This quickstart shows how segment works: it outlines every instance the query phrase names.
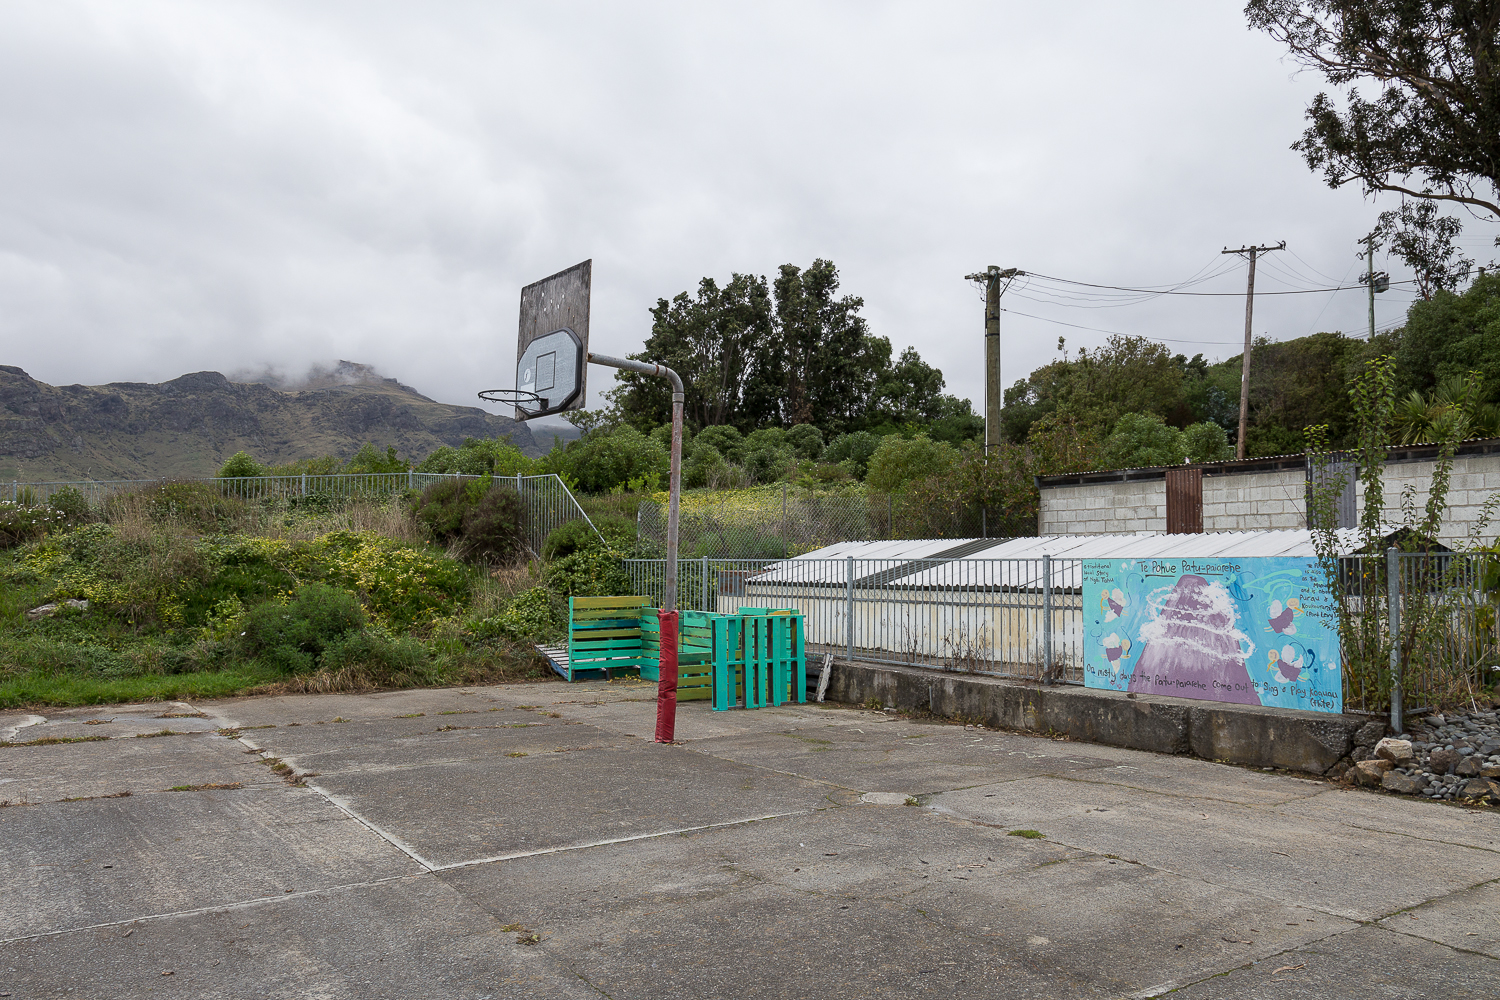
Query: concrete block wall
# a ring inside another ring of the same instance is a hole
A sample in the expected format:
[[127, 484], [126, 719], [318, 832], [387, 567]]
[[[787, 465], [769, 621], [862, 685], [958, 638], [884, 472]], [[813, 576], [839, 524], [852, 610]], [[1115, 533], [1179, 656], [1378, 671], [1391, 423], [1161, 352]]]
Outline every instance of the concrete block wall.
[[1206, 476], [1203, 480], [1203, 526], [1205, 532], [1298, 529], [1305, 527], [1305, 474], [1300, 471], [1284, 471], [1222, 476]]
[[[1041, 490], [1039, 525], [1040, 534], [1095, 534], [1166, 530], [1165, 480], [1159, 479], [1046, 487]], [[1293, 529], [1306, 528], [1305, 473], [1297, 469], [1214, 476], [1206, 475], [1203, 480], [1204, 532]], [[1488, 544], [1500, 537], [1500, 509], [1484, 524], [1485, 509], [1492, 497], [1500, 496], [1500, 453], [1456, 457], [1451, 474], [1448, 508], [1439, 540], [1453, 547], [1468, 545], [1473, 536]], [[1435, 463], [1420, 461], [1387, 465], [1383, 476], [1385, 519], [1391, 528], [1404, 523], [1403, 490], [1410, 485], [1419, 522]], [[1363, 509], [1363, 489], [1356, 488], [1357, 509]]]
[[1042, 490], [1038, 530], [1044, 535], [1150, 532], [1164, 532], [1166, 528], [1166, 496], [1164, 479], [1134, 482], [1093, 484]]
[[[1500, 509], [1484, 525], [1485, 508], [1491, 497], [1500, 496], [1500, 456], [1455, 457], [1450, 475], [1448, 506], [1438, 540], [1452, 547], [1467, 546], [1473, 536], [1488, 544], [1496, 540]], [[1387, 524], [1402, 525], [1406, 520], [1403, 503], [1405, 492], [1410, 487], [1415, 522], [1420, 522], [1424, 513], [1435, 462], [1412, 462], [1386, 466], [1383, 478], [1383, 505]], [[1362, 485], [1356, 484], [1357, 511], [1364, 509], [1364, 491]]]

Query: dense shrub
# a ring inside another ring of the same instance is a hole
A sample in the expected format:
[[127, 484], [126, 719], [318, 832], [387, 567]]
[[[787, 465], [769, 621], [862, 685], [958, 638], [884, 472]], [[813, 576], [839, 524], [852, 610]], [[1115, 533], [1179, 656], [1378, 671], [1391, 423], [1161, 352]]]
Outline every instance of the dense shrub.
[[539, 640], [561, 636], [567, 621], [567, 609], [553, 592], [544, 587], [532, 587], [515, 596], [499, 613], [473, 623], [470, 628], [479, 638], [502, 637], [518, 641]]
[[895, 434], [884, 438], [869, 460], [865, 483], [874, 491], [885, 493], [897, 492], [910, 483], [931, 476], [941, 476], [950, 470], [959, 458], [959, 452], [947, 443], [934, 441], [922, 434], [907, 440]]
[[566, 596], [586, 596], [624, 594], [629, 584], [619, 560], [634, 549], [636, 537], [635, 524], [621, 517], [602, 517], [595, 521], [598, 533], [582, 520], [570, 522], [553, 531], [543, 543], [543, 557], [550, 561], [543, 580], [556, 593]]
[[612, 549], [619, 553], [627, 552], [633, 547], [635, 535], [635, 525], [622, 517], [603, 516], [595, 518], [593, 525], [581, 519], [570, 521], [551, 532], [543, 542], [541, 555], [543, 559], [550, 561], [578, 552], [602, 549]]
[[148, 484], [137, 490], [113, 494], [105, 501], [104, 510], [109, 520], [127, 517], [135, 513], [142, 514], [157, 522], [174, 522], [183, 527], [204, 532], [227, 530], [245, 518], [248, 508], [245, 501], [221, 494], [218, 487], [210, 482], [167, 482]]
[[825, 444], [822, 433], [818, 428], [810, 424], [798, 424], [787, 430], [785, 438], [786, 443], [794, 449], [800, 458], [815, 461], [820, 459], [825, 449]]
[[522, 508], [515, 490], [495, 483], [488, 475], [476, 480], [442, 480], [425, 488], [418, 499], [412, 514], [430, 533], [434, 540], [456, 549], [463, 559], [481, 562], [497, 562], [513, 558], [523, 550]]
[[602, 549], [570, 553], [550, 563], [545, 571], [544, 580], [547, 587], [564, 596], [604, 596], [628, 593], [629, 581], [624, 572], [619, 555]]
[[311, 583], [299, 588], [287, 603], [265, 602], [250, 609], [245, 618], [244, 644], [248, 651], [265, 661], [290, 672], [301, 672], [315, 668], [326, 651], [351, 633], [363, 629], [367, 619], [358, 599], [346, 591], [323, 584]]
[[373, 532], [330, 532], [309, 545], [304, 542], [293, 548], [293, 559], [306, 562], [309, 574], [317, 574], [358, 594], [371, 614], [394, 628], [425, 625], [436, 618], [449, 616], [459, 609], [469, 592], [469, 573], [462, 564], [438, 554], [406, 546]]
[[16, 503], [9, 501], [0, 501], [0, 549], [10, 548], [41, 539], [53, 525], [63, 522], [61, 516], [49, 508]]
[[48, 498], [47, 505], [57, 517], [54, 527], [72, 528], [86, 523], [94, 519], [95, 513], [86, 496], [75, 487], [67, 486], [56, 491]]
[[245, 451], [241, 450], [228, 459], [219, 471], [218, 478], [227, 478], [256, 477], [264, 474], [264, 470], [261, 464]]
[[594, 432], [571, 444], [557, 458], [558, 472], [571, 479], [585, 492], [600, 493], [618, 489], [639, 490], [657, 490], [668, 481], [670, 458], [668, 450], [657, 440], [627, 425], [608, 433]]
[[851, 474], [860, 479], [865, 477], [869, 461], [881, 443], [882, 438], [867, 431], [858, 431], [839, 435], [826, 448], [821, 457], [824, 462], [843, 464]]

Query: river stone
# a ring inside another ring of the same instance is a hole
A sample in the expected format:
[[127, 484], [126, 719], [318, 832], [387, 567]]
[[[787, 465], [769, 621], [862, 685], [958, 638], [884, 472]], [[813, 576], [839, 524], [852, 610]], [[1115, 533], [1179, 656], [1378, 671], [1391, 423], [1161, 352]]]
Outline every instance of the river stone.
[[1428, 770], [1436, 774], [1451, 773], [1462, 757], [1456, 751], [1441, 748], [1431, 752]]
[[1494, 801], [1500, 801], [1500, 781], [1483, 778], [1473, 778], [1463, 783], [1458, 793], [1461, 798], [1479, 801], [1487, 797]]
[[1472, 778], [1481, 776], [1482, 760], [1475, 756], [1466, 756], [1454, 767], [1454, 774], [1463, 778]]
[[1410, 776], [1398, 771], [1393, 770], [1384, 774], [1380, 784], [1385, 789], [1403, 794], [1416, 794], [1427, 787], [1428, 782], [1425, 776]]
[[1374, 753], [1377, 758], [1393, 762], [1399, 766], [1412, 762], [1414, 756], [1411, 742], [1407, 740], [1387, 737], [1380, 740], [1374, 747]]
[[1367, 760], [1357, 763], [1351, 772], [1355, 783], [1365, 786], [1377, 786], [1381, 784], [1385, 774], [1393, 768], [1393, 764], [1389, 761], [1379, 760]]

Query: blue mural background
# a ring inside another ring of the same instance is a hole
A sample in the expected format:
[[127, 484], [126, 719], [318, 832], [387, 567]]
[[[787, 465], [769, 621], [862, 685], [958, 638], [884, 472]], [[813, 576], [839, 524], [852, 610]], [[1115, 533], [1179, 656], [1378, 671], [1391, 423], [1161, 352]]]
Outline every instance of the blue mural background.
[[1342, 712], [1339, 639], [1317, 560], [1303, 557], [1083, 560], [1083, 598], [1086, 687], [1329, 712]]

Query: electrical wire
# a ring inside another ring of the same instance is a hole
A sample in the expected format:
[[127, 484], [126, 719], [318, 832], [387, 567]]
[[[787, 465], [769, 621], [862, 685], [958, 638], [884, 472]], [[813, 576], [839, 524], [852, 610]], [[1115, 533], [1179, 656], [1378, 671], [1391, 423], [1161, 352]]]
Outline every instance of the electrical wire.
[[[1081, 282], [1028, 272], [1028, 276], [1047, 281], [1051, 281], [1071, 286], [1116, 291], [1151, 297], [1174, 295], [1198, 297], [1243, 297], [1244, 292], [1200, 292], [1173, 290], [1162, 290]], [[1261, 295], [1279, 295], [1306, 294], [1363, 289], [1362, 285], [1257, 292]], [[1414, 283], [1414, 278], [1390, 282], [1393, 285]]]

